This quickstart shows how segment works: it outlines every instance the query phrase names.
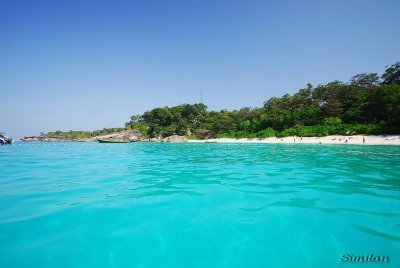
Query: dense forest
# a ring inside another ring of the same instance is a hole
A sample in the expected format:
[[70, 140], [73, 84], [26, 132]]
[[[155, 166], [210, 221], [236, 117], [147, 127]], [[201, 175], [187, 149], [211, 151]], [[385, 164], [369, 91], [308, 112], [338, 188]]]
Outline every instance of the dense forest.
[[[253, 138], [296, 136], [324, 136], [334, 134], [350, 135], [359, 134], [400, 134], [400, 62], [397, 62], [386, 69], [380, 77], [377, 73], [364, 73], [353, 76], [349, 82], [334, 81], [323, 85], [314, 86], [309, 84], [292, 95], [286, 94], [281, 97], [274, 97], [264, 102], [263, 107], [255, 108], [245, 107], [239, 110], [208, 111], [207, 106], [201, 103], [195, 104], [184, 104], [172, 107], [159, 107], [139, 115], [134, 115], [125, 125], [125, 129], [138, 129], [144, 136], [153, 137], [176, 135], [184, 135], [190, 138], [197, 139], [229, 137], [234, 138]], [[53, 132], [59, 135], [72, 132]], [[94, 132], [84, 134], [92, 136]], [[103, 132], [107, 132], [106, 128]]]

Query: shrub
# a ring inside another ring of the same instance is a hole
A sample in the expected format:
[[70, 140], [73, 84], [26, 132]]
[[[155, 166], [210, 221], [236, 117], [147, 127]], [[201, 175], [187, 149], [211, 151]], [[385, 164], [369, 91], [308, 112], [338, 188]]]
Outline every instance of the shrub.
[[277, 137], [284, 137], [293, 136], [297, 136], [297, 131], [295, 127], [291, 127], [293, 128], [288, 128], [279, 133], [278, 133]]
[[324, 125], [336, 126], [341, 124], [342, 122], [342, 120], [340, 118], [336, 117], [329, 117], [324, 119]]
[[261, 138], [276, 137], [277, 133], [276, 132], [273, 128], [269, 127], [269, 128], [262, 130], [256, 133], [255, 132], [256, 136], [256, 137]]

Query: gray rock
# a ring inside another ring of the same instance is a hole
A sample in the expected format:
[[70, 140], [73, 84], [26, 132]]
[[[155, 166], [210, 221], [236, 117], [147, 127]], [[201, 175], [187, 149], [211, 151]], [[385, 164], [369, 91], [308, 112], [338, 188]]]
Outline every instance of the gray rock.
[[128, 140], [132, 142], [140, 141], [142, 138], [142, 136], [140, 132], [136, 130], [126, 130], [128, 131], [124, 131], [117, 133], [109, 135], [109, 138], [112, 139], [116, 139], [120, 140], [120, 139], [124, 140]]
[[174, 135], [172, 136], [167, 137], [162, 140], [164, 142], [171, 142], [175, 143], [182, 142], [187, 142], [187, 138], [183, 136]]

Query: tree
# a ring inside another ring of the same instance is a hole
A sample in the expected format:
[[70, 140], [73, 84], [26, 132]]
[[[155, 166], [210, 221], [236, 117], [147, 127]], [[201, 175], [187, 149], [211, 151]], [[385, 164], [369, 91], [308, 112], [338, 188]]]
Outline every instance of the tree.
[[382, 84], [400, 84], [400, 62], [397, 62], [389, 67], [389, 68], [385, 70], [385, 72], [382, 76], [383, 81]]
[[380, 79], [377, 73], [361, 73], [363, 74], [358, 74], [354, 76], [350, 79], [350, 84], [353, 85], [365, 88], [378, 85]]
[[248, 131], [250, 127], [251, 123], [249, 120], [244, 120], [246, 121], [242, 121], [240, 124], [241, 129], [245, 132], [249, 132]]
[[324, 85], [320, 85], [314, 90], [313, 95], [314, 100], [318, 103], [323, 112], [323, 116], [328, 117], [340, 117], [344, 110], [344, 93], [346, 90], [346, 85], [342, 82], [338, 81], [334, 81]]
[[140, 115], [134, 115], [130, 117], [131, 120], [129, 121], [133, 123], [140, 122], [142, 120], [142, 116]]
[[389, 122], [393, 122], [397, 127], [400, 127], [400, 85], [396, 84], [391, 84], [393, 85], [383, 85], [381, 88], [383, 92], [382, 93], [382, 102], [384, 103], [383, 110], [384, 108], [384, 113], [386, 117], [385, 119]]
[[313, 87], [312, 84], [309, 83], [305, 89], [301, 89], [296, 93], [293, 96], [291, 100], [293, 108], [305, 108], [311, 106], [313, 103], [312, 95], [313, 91]]

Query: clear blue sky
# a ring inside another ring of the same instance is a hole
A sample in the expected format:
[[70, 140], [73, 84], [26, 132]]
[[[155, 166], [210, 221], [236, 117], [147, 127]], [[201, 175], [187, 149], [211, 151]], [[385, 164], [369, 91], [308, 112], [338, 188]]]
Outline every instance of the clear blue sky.
[[130, 117], [155, 107], [199, 102], [201, 88], [204, 93], [204, 101], [211, 110], [236, 109], [246, 106], [257, 107], [270, 97], [295, 92], [310, 82], [315, 85], [335, 80], [348, 81], [352, 75], [365, 72], [383, 72], [386, 66], [400, 60], [399, 1], [378, 0], [286, 1], [185, 0], [180, 1], [76, 0], [23, 1], [0, 0], [0, 129], [10, 136], [19, 137], [57, 130], [88, 130], [122, 126]]

